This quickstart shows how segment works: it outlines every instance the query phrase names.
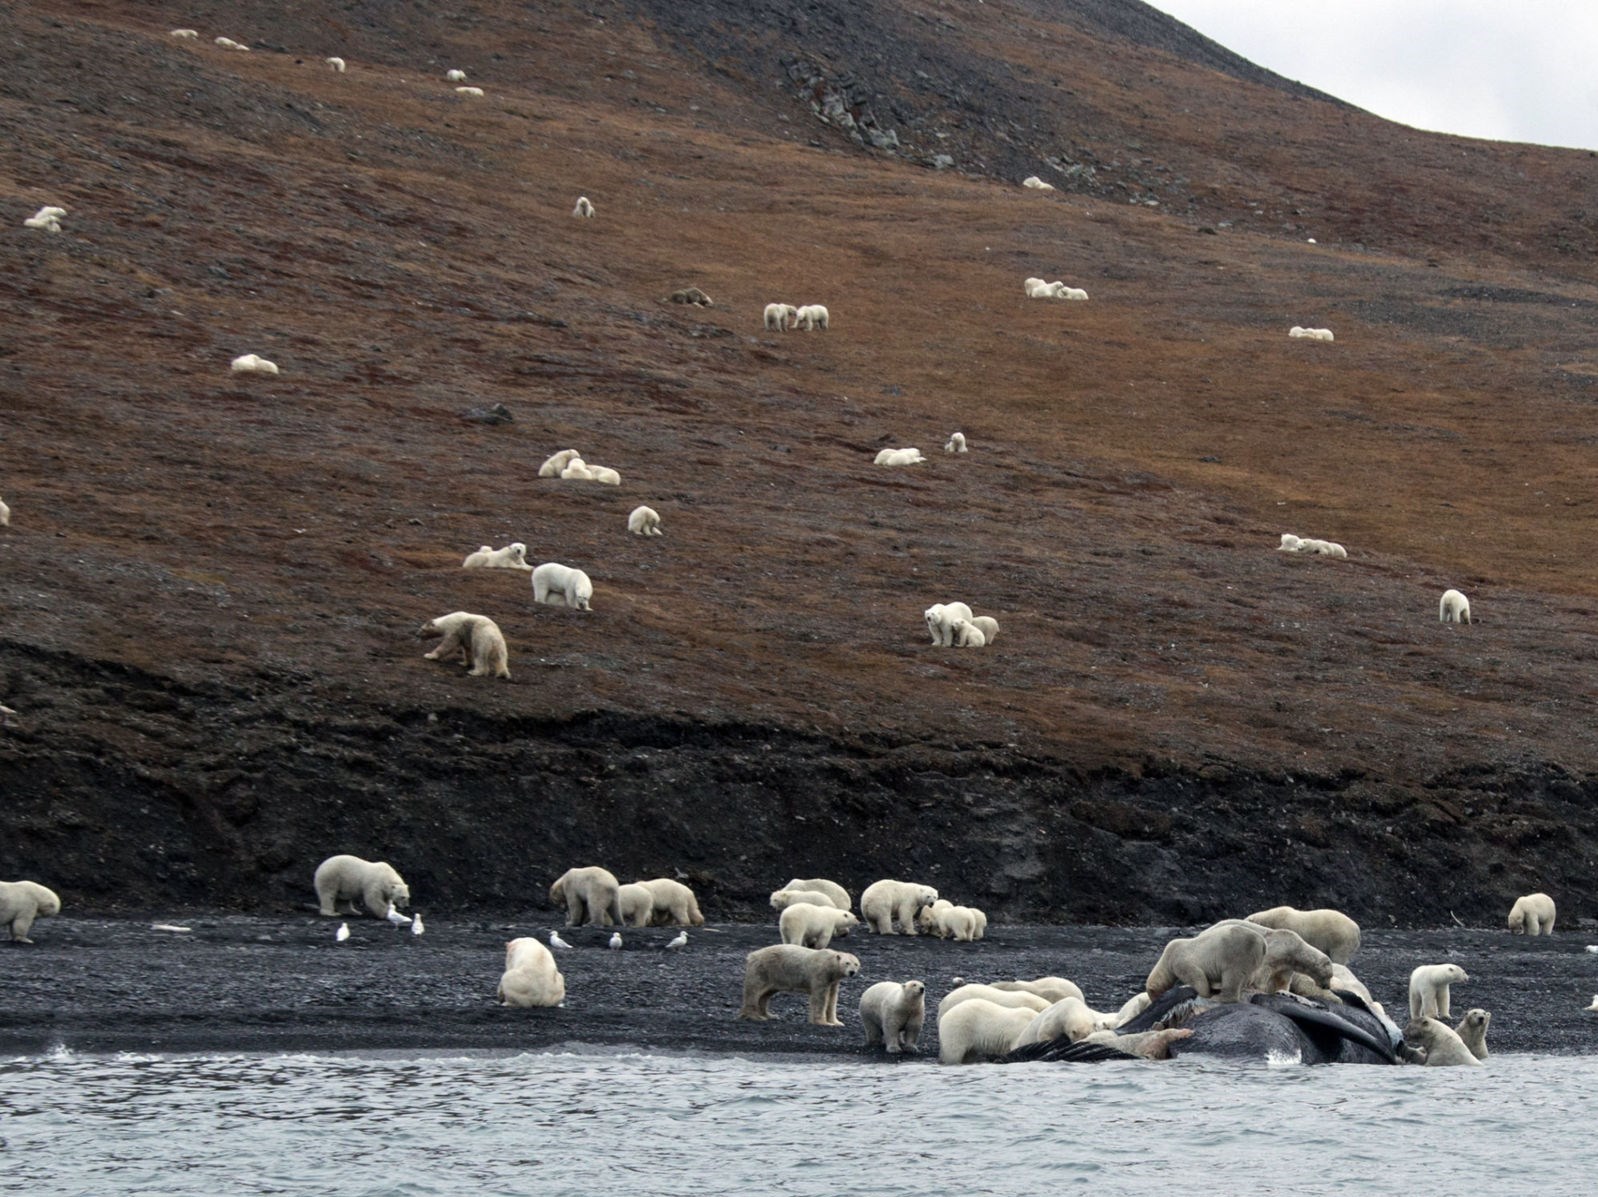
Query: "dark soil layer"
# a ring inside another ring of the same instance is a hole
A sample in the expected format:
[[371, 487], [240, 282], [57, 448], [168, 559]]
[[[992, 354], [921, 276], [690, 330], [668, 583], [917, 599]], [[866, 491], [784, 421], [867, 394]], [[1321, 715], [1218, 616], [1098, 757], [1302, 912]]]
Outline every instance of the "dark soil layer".
[[[284, 913], [304, 901], [315, 863], [337, 850], [393, 861], [425, 910], [479, 918], [526, 910], [568, 865], [686, 877], [715, 918], [749, 917], [789, 875], [914, 876], [1010, 920], [1113, 923], [1202, 920], [1283, 902], [1344, 907], [1369, 928], [1500, 922], [1514, 896], [1540, 888], [1587, 917], [1598, 845], [1593, 445], [1598, 443], [1598, 160], [1588, 154], [1418, 134], [1273, 77], [1130, 0], [996, 0], [977, 6], [880, 0], [528, 3], [200, 5], [42, 0], [0, 9], [0, 41], [16, 49], [0, 102], [0, 450], [0, 701], [19, 712], [0, 732], [0, 876], [48, 882], [74, 914], [169, 906]], [[423, 659], [417, 626], [454, 609], [491, 615], [511, 644], [509, 683]], [[515, 540], [594, 577], [593, 612], [533, 606], [525, 574], [459, 569], [466, 552]], [[1003, 625], [988, 650], [934, 650], [920, 612], [958, 597]], [[536, 478], [538, 463], [565, 446], [622, 472], [620, 488]], [[829, 333], [765, 333], [760, 310], [773, 299], [829, 305]], [[1345, 542], [1347, 562], [1275, 553], [1281, 531]], [[1026, 301], [1029, 274], [1085, 286], [1087, 304]], [[934, 460], [904, 471], [869, 464], [884, 445], [919, 444]], [[1472, 596], [1474, 627], [1438, 625], [1444, 586]], [[641, 502], [662, 513], [664, 538], [628, 537], [625, 518]], [[19, 227], [43, 203], [69, 209], [59, 237]], [[228, 375], [245, 351], [278, 361], [278, 378]], [[1293, 323], [1335, 328], [1335, 345], [1289, 341]], [[661, 302], [691, 284], [716, 298], [709, 310]], [[457, 65], [487, 94], [468, 101], [442, 80]], [[497, 402], [515, 417], [497, 426], [461, 418]], [[972, 452], [936, 451], [957, 426]]]
[[[1112, 1011], [1138, 990], [1173, 928], [992, 926], [985, 940], [964, 946], [923, 937], [852, 935], [833, 944], [862, 958], [862, 972], [840, 990], [841, 1029], [808, 1025], [803, 996], [777, 996], [769, 1024], [738, 1021], [745, 953], [777, 941], [775, 926], [721, 924], [692, 930], [684, 951], [665, 951], [674, 929], [627, 929], [622, 951], [606, 950], [609, 929], [560, 929], [573, 948], [555, 953], [568, 987], [564, 1008], [527, 1010], [502, 1008], [493, 999], [508, 937], [547, 934], [552, 924], [429, 921], [421, 938], [372, 920], [350, 920], [351, 939], [335, 943], [335, 919], [204, 915], [180, 921], [191, 933], [156, 932], [145, 921], [61, 919], [38, 924], [35, 946], [0, 951], [7, 998], [0, 1016], [0, 1052], [39, 1052], [59, 1044], [80, 1051], [263, 1051], [550, 1047], [572, 1042], [747, 1053], [770, 1051], [865, 1055], [857, 1002], [867, 985], [880, 980], [925, 979], [930, 1017], [923, 1038], [924, 1053], [936, 1059], [936, 1004], [957, 982], [1059, 975], [1078, 981], [1095, 1007]], [[1594, 1015], [1583, 1012], [1598, 984], [1598, 962], [1578, 933], [1533, 940], [1498, 931], [1460, 930], [1369, 933], [1352, 967], [1401, 1024], [1410, 970], [1419, 963], [1459, 962], [1472, 980], [1453, 989], [1454, 1020], [1475, 1005], [1490, 1010], [1489, 1049], [1570, 1054], [1594, 1050]]]

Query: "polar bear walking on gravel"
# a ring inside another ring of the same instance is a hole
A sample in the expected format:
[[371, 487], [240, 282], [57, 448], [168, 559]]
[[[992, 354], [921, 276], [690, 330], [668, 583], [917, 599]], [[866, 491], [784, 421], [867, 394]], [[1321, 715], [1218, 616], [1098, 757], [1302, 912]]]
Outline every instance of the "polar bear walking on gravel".
[[859, 1010], [867, 1047], [883, 1046], [889, 1055], [918, 1051], [918, 1040], [925, 1021], [925, 983], [919, 979], [903, 982], [883, 981], [870, 986], [860, 999]]
[[1556, 907], [1553, 899], [1545, 893], [1540, 892], [1516, 898], [1508, 917], [1508, 927], [1511, 932], [1524, 933], [1530, 936], [1549, 935], [1553, 933], [1556, 915]]
[[339, 903], [348, 903], [353, 914], [355, 900], [359, 899], [369, 913], [385, 920], [395, 908], [408, 906], [410, 901], [409, 889], [401, 876], [388, 862], [371, 862], [352, 855], [342, 854], [327, 858], [315, 870], [313, 883], [322, 916], [335, 917], [340, 914]]
[[422, 625], [418, 632], [421, 637], [442, 634], [444, 638], [436, 647], [423, 655], [425, 659], [447, 660], [458, 650], [469, 669], [469, 676], [492, 676], [509, 679], [508, 650], [503, 634], [493, 620], [480, 614], [458, 611], [433, 619]]
[[940, 896], [935, 888], [921, 884], [889, 879], [873, 882], [861, 895], [860, 908], [863, 921], [877, 934], [892, 934], [896, 920], [902, 934], [914, 936], [918, 934], [916, 923], [920, 909], [937, 901]]
[[810, 1024], [829, 1026], [843, 1026], [837, 1015], [838, 992], [842, 979], [857, 975], [861, 962], [853, 955], [829, 949], [812, 949], [797, 945], [779, 944], [752, 951], [747, 955], [743, 999], [738, 1018], [763, 1022], [771, 1018], [769, 1007], [771, 998], [778, 992], [808, 993], [808, 1015]]
[[589, 866], [569, 869], [552, 884], [549, 892], [550, 902], [558, 907], [564, 905], [567, 910], [566, 926], [579, 926], [586, 922], [598, 926], [621, 924], [620, 885], [614, 874], [602, 867]]

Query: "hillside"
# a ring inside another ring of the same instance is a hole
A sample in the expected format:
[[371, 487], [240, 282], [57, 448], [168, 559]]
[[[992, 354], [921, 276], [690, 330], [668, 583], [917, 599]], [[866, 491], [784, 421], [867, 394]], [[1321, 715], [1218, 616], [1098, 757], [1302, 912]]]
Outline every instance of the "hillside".
[[[521, 909], [569, 864], [603, 862], [622, 875], [683, 870], [721, 914], [748, 910], [789, 875], [915, 875], [1012, 917], [1105, 921], [1203, 917], [1276, 901], [1340, 905], [1381, 924], [1500, 918], [1516, 893], [1547, 888], [1575, 916], [1594, 860], [1593, 495], [1598, 157], [1417, 133], [1270, 76], [1131, 0], [817, 3], [281, 4], [241, 25], [233, 5], [47, 1], [0, 12], [20, 64], [0, 85], [0, 295], [15, 318], [0, 336], [0, 492], [14, 512], [0, 536], [0, 699], [19, 713], [0, 734], [0, 784], [10, 815], [0, 875], [46, 877], [78, 907], [301, 904], [316, 860], [339, 849], [397, 862], [423, 905]], [[510, 641], [512, 681], [494, 683], [421, 658], [420, 622], [461, 608], [491, 615]], [[594, 576], [592, 613], [533, 606], [525, 574], [458, 568], [472, 548], [516, 540]], [[1003, 625], [989, 650], [934, 650], [920, 612], [958, 597]], [[536, 478], [538, 463], [566, 446], [623, 474], [620, 488]], [[764, 333], [760, 310], [776, 298], [831, 308], [828, 333]], [[1348, 562], [1275, 553], [1281, 531], [1344, 542]], [[1086, 305], [1025, 300], [1020, 280], [1034, 274], [1087, 288]], [[1474, 627], [1439, 626], [1436, 598], [1449, 585], [1472, 596]], [[870, 464], [885, 445], [918, 444], [932, 460], [905, 471]], [[662, 513], [664, 538], [628, 537], [625, 515], [641, 502]], [[279, 378], [229, 376], [227, 361], [249, 351], [278, 362]], [[70, 210], [60, 237], [19, 227], [43, 203]], [[1335, 345], [1289, 341], [1290, 324], [1333, 327]], [[709, 310], [662, 302], [689, 284], [715, 297]], [[498, 426], [461, 418], [497, 402], [515, 417]], [[453, 66], [487, 94], [466, 99], [442, 79]], [[938, 452], [957, 427], [973, 451]]]

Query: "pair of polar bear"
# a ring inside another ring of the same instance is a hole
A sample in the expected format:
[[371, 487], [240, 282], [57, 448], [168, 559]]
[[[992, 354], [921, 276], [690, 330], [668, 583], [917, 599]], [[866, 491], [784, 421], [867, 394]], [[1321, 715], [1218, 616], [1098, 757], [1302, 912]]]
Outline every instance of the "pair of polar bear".
[[1319, 989], [1329, 989], [1333, 980], [1333, 962], [1327, 953], [1309, 943], [1296, 930], [1266, 926], [1257, 921], [1232, 919], [1217, 923], [1195, 936], [1175, 938], [1168, 942], [1147, 978], [1144, 990], [1154, 999], [1178, 985], [1189, 985], [1200, 996], [1230, 1003], [1241, 1001], [1245, 988], [1277, 993], [1290, 987], [1295, 973], [1306, 975]]
[[584, 461], [577, 450], [567, 449], [553, 454], [542, 463], [538, 471], [539, 477], [550, 477], [568, 480], [595, 481], [610, 485], [619, 485], [621, 481], [619, 472], [609, 467], [595, 466]]
[[1409, 986], [1410, 1021], [1404, 1031], [1405, 1043], [1426, 1053], [1424, 1063], [1429, 1066], [1479, 1066], [1488, 1056], [1485, 1038], [1490, 1018], [1488, 1011], [1477, 1008], [1469, 1010], [1458, 1025], [1451, 1028], [1443, 1020], [1450, 1016], [1451, 984], [1469, 981], [1468, 974], [1457, 964], [1420, 965], [1411, 974]]
[[35, 943], [28, 935], [37, 916], [56, 916], [61, 910], [61, 900], [54, 891], [43, 885], [29, 879], [15, 882], [0, 882], [0, 925], [8, 926], [12, 942], [30, 944]]
[[[662, 878], [622, 887], [613, 873], [599, 866], [570, 868], [551, 885], [549, 895], [552, 905], [567, 907], [567, 926], [590, 924], [599, 926], [622, 925], [642, 926], [652, 923], [698, 927], [704, 923], [695, 895], [689, 887], [672, 879]], [[644, 914], [643, 896], [638, 890], [648, 894], [648, 915]], [[629, 890], [624, 906], [623, 889]], [[630, 912], [634, 921], [628, 922], [626, 915]]]
[[933, 645], [943, 647], [985, 647], [996, 639], [1000, 627], [992, 616], [973, 616], [971, 608], [966, 603], [957, 602], [932, 604], [923, 614]]
[[938, 1018], [940, 1061], [946, 1064], [967, 1064], [1000, 1058], [1026, 1045], [1063, 1039], [1073, 1043], [1088, 1040], [1134, 1056], [1166, 1058], [1172, 1041], [1191, 1035], [1190, 1029], [1170, 1030], [1122, 1036], [1115, 1030], [1141, 1013], [1147, 1004], [1147, 994], [1139, 994], [1113, 1014], [1095, 1011], [1086, 1004], [1079, 988], [1065, 979], [1049, 977], [1030, 982], [1019, 981], [959, 986], [941, 1001]]

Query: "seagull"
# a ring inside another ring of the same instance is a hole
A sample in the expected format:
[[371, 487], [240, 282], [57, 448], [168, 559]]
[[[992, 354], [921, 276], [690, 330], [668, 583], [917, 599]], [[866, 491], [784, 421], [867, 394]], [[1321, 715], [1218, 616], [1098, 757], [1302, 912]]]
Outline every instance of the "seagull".
[[685, 930], [682, 930], [664, 946], [670, 950], [678, 950], [686, 946], [688, 940], [688, 936]]
[[386, 917], [389, 922], [396, 926], [400, 926], [410, 924], [412, 920], [407, 916], [401, 913], [394, 907], [391, 904], [387, 912]]
[[613, 932], [608, 942], [608, 947], [612, 950], [620, 950], [623, 945], [622, 936], [617, 932]]
[[422, 919], [418, 912], [411, 921], [411, 931], [414, 936], [419, 936], [424, 933], [424, 929]]
[[569, 949], [571, 945], [562, 939], [556, 931], [551, 931], [549, 937], [549, 942], [551, 946], [560, 949]]
[[347, 940], [351, 934], [347, 923], [341, 923], [335, 934], [335, 941], [341, 943]]

